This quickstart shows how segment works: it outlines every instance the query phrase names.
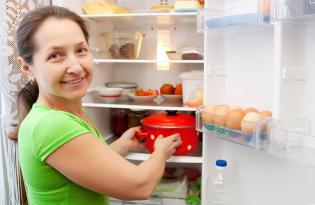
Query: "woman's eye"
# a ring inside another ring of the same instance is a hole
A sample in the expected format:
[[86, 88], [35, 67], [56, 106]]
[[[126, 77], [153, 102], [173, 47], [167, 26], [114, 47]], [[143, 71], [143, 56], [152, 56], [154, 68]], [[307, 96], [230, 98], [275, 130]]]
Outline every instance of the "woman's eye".
[[51, 60], [57, 60], [61, 58], [62, 56], [60, 52], [56, 52], [56, 53], [51, 54], [48, 59]]
[[88, 49], [84, 47], [80, 48], [78, 48], [77, 51], [77, 53], [82, 54], [86, 54], [88, 51]]

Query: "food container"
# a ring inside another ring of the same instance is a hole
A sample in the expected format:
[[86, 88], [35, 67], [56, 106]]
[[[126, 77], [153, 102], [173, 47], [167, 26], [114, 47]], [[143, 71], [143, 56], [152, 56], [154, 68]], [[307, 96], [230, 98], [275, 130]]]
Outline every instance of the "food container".
[[150, 152], [154, 152], [154, 144], [156, 139], [159, 135], [163, 135], [163, 137], [167, 137], [174, 134], [178, 133], [183, 143], [176, 148], [174, 155], [183, 155], [188, 154], [193, 152], [197, 149], [199, 142], [198, 133], [196, 130], [195, 121], [195, 117], [188, 115], [180, 114], [176, 114], [176, 111], [168, 111], [167, 115], [163, 113], [159, 114], [154, 114], [147, 117], [142, 120], [142, 125], [141, 132], [136, 133], [136, 135], [139, 139], [144, 138], [146, 147]]
[[203, 71], [195, 70], [189, 72], [181, 73], [179, 77], [182, 79], [183, 95], [183, 101], [184, 105], [186, 105], [190, 107], [197, 107], [202, 105], [203, 103], [203, 79], [204, 79], [203, 75]]
[[128, 119], [127, 110], [125, 109], [111, 109], [111, 128], [114, 135], [114, 136], [119, 137], [128, 129]]
[[103, 87], [96, 88], [96, 89], [99, 95], [104, 101], [108, 103], [112, 103], [116, 101], [117, 99], [121, 97], [123, 90], [122, 88], [112, 88], [104, 87]]
[[181, 60], [181, 52], [177, 51], [166, 51], [167, 55], [169, 60]]
[[186, 47], [182, 49], [181, 54], [182, 52], [181, 59], [184, 60], [203, 60], [203, 55], [200, 51], [199, 52], [197, 48], [193, 47]]
[[140, 126], [141, 124], [141, 120], [148, 116], [148, 111], [143, 110], [131, 109], [128, 112], [128, 128]]
[[123, 89], [122, 94], [120, 98], [117, 99], [120, 101], [126, 101], [130, 99], [129, 96], [130, 94], [134, 94], [138, 86], [136, 83], [126, 82], [109, 82], [105, 83], [105, 86], [109, 88], [121, 88]]
[[107, 33], [103, 33], [104, 41], [105, 39], [106, 49], [109, 53], [109, 57], [111, 58], [118, 59], [135, 59], [139, 58], [140, 51], [143, 37], [143, 34], [139, 32], [132, 33], [124, 32], [109, 32]]

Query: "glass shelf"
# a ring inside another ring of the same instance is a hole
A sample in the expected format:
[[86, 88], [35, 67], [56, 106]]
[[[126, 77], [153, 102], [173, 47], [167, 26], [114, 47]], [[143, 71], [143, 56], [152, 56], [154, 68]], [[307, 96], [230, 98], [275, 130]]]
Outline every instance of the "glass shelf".
[[177, 102], [173, 102], [163, 101], [156, 100], [144, 103], [141, 103], [130, 100], [119, 101], [111, 103], [108, 103], [99, 97], [96, 96], [98, 95], [92, 92], [89, 92], [85, 97], [83, 101], [83, 106], [85, 107], [114, 108], [134, 109], [153, 110], [166, 110], [187, 111], [196, 111], [196, 108], [190, 107], [185, 107], [181, 101]]
[[157, 13], [149, 12], [143, 13], [137, 13], [115, 14], [106, 14], [84, 15], [80, 16], [84, 18], [92, 21], [99, 22], [108, 22], [117, 25], [139, 26], [140, 25], [161, 25], [165, 26], [176, 25], [196, 25], [197, 19], [197, 12], [161, 12]]
[[204, 60], [176, 60], [160, 61], [156, 60], [140, 59], [131, 60], [119, 59], [94, 59], [94, 63], [96, 64], [105, 63], [153, 63], [155, 64], [162, 63], [187, 64], [203, 64], [204, 62]]

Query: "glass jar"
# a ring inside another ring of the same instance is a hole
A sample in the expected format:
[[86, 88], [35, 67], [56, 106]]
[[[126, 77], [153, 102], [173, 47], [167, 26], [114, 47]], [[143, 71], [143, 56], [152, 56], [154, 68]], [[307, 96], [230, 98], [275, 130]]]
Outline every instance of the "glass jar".
[[128, 129], [128, 119], [127, 110], [125, 109], [112, 109], [111, 112], [111, 128], [114, 135], [114, 136], [119, 137]]
[[128, 111], [128, 128], [134, 127], [141, 126], [141, 120], [149, 115], [149, 113], [148, 112], [144, 110], [139, 110], [133, 109]]

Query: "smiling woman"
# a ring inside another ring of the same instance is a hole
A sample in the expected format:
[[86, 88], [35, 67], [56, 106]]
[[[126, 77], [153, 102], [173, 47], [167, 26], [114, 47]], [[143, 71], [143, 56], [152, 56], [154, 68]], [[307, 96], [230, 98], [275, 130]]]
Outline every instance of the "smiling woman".
[[132, 164], [123, 157], [129, 150], [141, 147], [134, 134], [139, 131], [138, 127], [128, 129], [119, 139], [108, 145], [104, 142], [103, 138], [83, 109], [81, 104], [82, 98], [86, 93], [93, 76], [93, 60], [88, 45], [88, 35], [85, 23], [78, 15], [62, 7], [49, 6], [37, 9], [27, 14], [21, 22], [17, 32], [17, 37], [19, 56], [18, 60], [22, 67], [23, 73], [33, 79], [18, 93], [18, 101], [21, 124], [18, 129], [18, 140], [20, 163], [30, 205], [43, 204], [47, 205], [58, 204], [67, 205], [71, 204], [80, 205], [86, 204], [101, 205], [108, 204], [107, 196], [128, 200], [148, 198], [160, 180], [165, 167], [165, 161], [175, 152], [175, 148], [182, 143], [177, 133], [166, 138], [158, 137], [154, 146], [155, 150], [149, 159], [137, 165]]

